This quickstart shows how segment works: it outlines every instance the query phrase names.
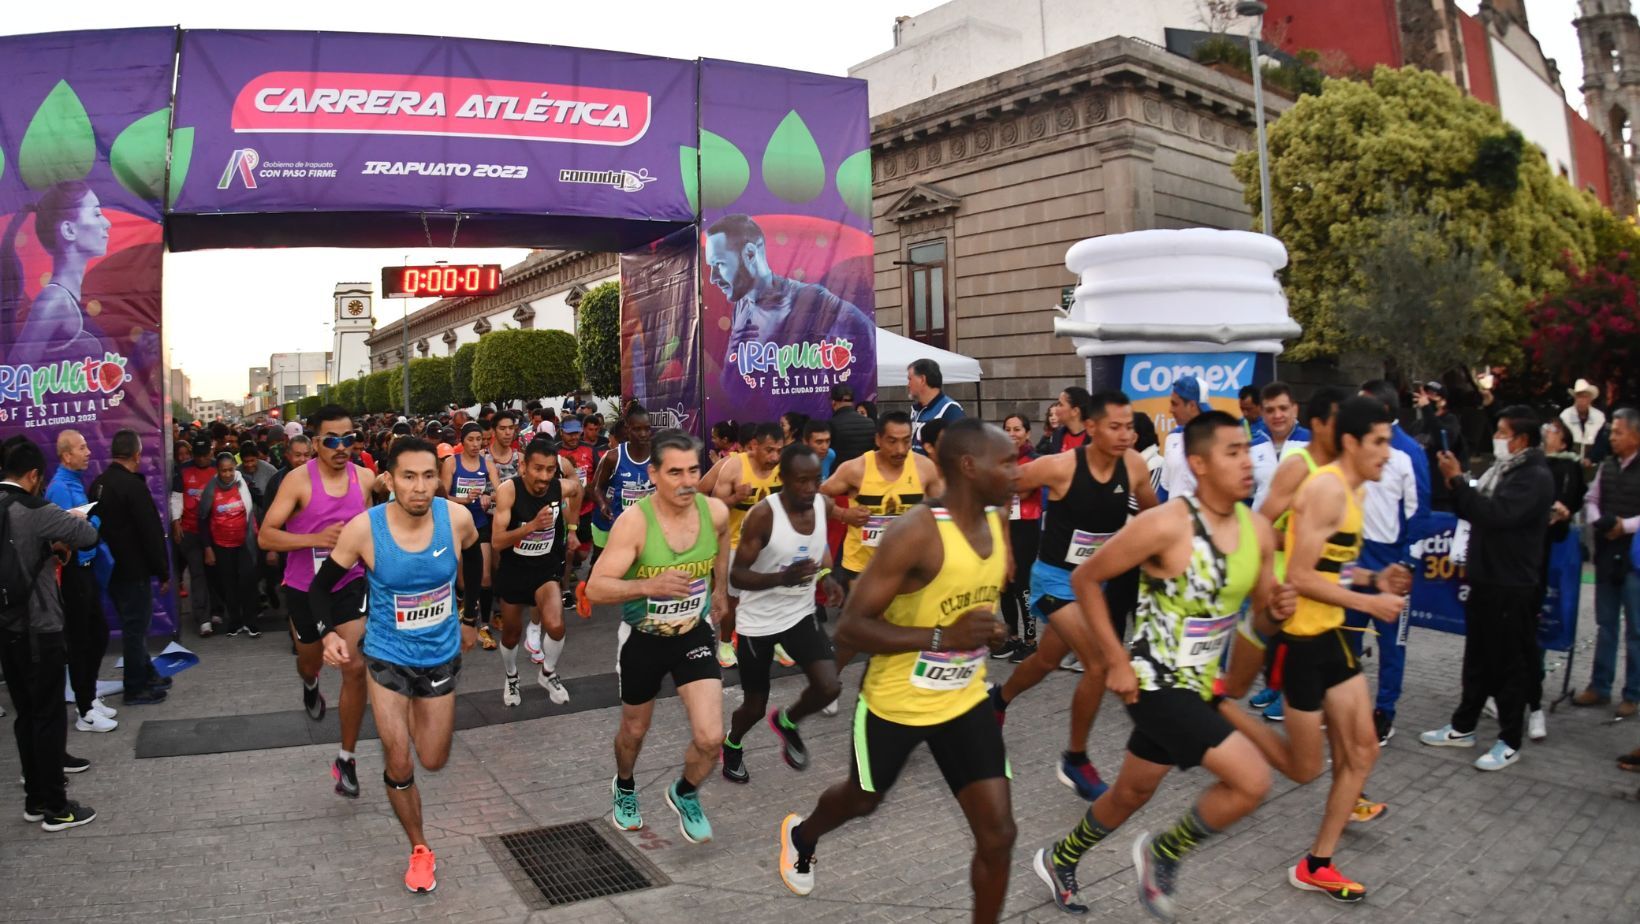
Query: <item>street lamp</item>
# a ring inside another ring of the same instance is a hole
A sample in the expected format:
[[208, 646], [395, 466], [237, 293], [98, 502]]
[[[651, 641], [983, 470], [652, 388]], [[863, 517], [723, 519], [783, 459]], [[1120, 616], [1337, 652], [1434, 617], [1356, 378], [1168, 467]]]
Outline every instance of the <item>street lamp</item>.
[[1238, 16], [1254, 18], [1254, 23], [1248, 34], [1253, 86], [1260, 175], [1262, 223], [1263, 234], [1272, 235], [1270, 215], [1270, 184], [1261, 70], [1259, 63], [1258, 38], [1262, 31], [1262, 16], [1267, 12], [1267, 4], [1261, 0], [1239, 0], [1234, 9]]

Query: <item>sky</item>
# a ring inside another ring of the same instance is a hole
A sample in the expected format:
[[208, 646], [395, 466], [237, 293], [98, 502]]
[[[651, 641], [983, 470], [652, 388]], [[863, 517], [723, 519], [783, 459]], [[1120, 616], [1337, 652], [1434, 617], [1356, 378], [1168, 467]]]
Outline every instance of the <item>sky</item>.
[[[938, 0], [830, 0], [817, 7], [781, 0], [756, 6], [682, 4], [672, 0], [625, 0], [607, 10], [555, 0], [470, 0], [462, 4], [424, 0], [285, 0], [277, 5], [172, 0], [164, 5], [91, 0], [71, 4], [8, 1], [4, 29], [11, 34], [178, 23], [186, 28], [250, 28], [439, 34], [610, 49], [683, 58], [717, 57], [843, 76], [850, 66], [891, 48], [894, 16], [915, 15], [938, 5]], [[334, 283], [379, 279], [381, 267], [404, 262], [518, 262], [524, 250], [399, 250], [302, 249], [198, 252], [168, 255], [165, 268], [166, 335], [173, 363], [190, 376], [193, 394], [200, 398], [241, 400], [247, 388], [247, 368], [267, 364], [270, 352], [330, 350]], [[1526, 0], [1531, 27], [1549, 56], [1558, 60], [1568, 100], [1580, 108], [1581, 60], [1572, 20], [1576, 15], [1576, 0]], [[267, 321], [226, 347], [215, 322], [225, 302], [233, 307], [236, 318]], [[399, 319], [407, 302], [377, 300], [378, 325]], [[1480, 0], [1456, 0], [1460, 7], [1474, 13]], [[1086, 0], [1091, 5], [1145, 0]], [[410, 311], [429, 302], [409, 301]]]

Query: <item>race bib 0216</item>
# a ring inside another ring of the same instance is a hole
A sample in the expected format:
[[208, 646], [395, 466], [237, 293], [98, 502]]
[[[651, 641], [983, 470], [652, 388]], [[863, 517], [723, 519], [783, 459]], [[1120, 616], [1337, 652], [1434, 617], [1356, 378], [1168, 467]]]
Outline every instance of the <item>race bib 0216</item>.
[[427, 629], [438, 625], [454, 615], [454, 584], [446, 584], [431, 590], [415, 594], [394, 594], [393, 598], [396, 630], [413, 631]]
[[1078, 565], [1090, 559], [1099, 548], [1115, 534], [1107, 533], [1093, 533], [1079, 529], [1074, 531], [1067, 548], [1065, 563], [1072, 566]]
[[987, 653], [984, 648], [970, 651], [921, 652], [912, 666], [909, 680], [912, 686], [920, 689], [938, 692], [950, 692], [965, 689], [974, 678], [983, 664]]

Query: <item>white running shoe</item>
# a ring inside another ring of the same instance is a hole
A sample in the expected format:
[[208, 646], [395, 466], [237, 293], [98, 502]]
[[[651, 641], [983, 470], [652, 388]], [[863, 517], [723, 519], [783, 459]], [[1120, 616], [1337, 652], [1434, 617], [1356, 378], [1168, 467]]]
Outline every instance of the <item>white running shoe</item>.
[[525, 647], [531, 662], [537, 664], [542, 664], [544, 657], [541, 646], [541, 627], [531, 622], [526, 630]]
[[1085, 669], [1074, 653], [1066, 655], [1060, 665], [1061, 669], [1078, 673], [1083, 673]]
[[556, 672], [549, 673], [543, 669], [538, 675], [538, 684], [547, 691], [550, 699], [555, 704], [567, 704], [570, 700], [570, 695], [567, 689], [558, 676]]
[[1541, 709], [1530, 711], [1528, 723], [1528, 739], [1535, 741], [1541, 741], [1547, 737], [1546, 718], [1545, 712]]
[[1424, 732], [1419, 737], [1420, 741], [1426, 745], [1441, 747], [1454, 747], [1473, 748], [1476, 743], [1476, 735], [1473, 731], [1467, 734], [1457, 732], [1451, 725], [1447, 724], [1438, 729]]
[[1500, 740], [1485, 754], [1476, 759], [1474, 766], [1478, 769], [1484, 771], [1496, 771], [1506, 768], [1519, 760], [1519, 751], [1510, 747]]
[[76, 730], [83, 732], [105, 733], [115, 730], [118, 726], [117, 722], [100, 714], [94, 710], [89, 710], [78, 718], [75, 723]]
[[837, 715], [839, 711], [840, 701], [840, 697], [822, 708], [822, 715], [829, 717], [833, 717]]
[[1488, 697], [1483, 707], [1483, 712], [1488, 718], [1497, 719], [1499, 715], [1495, 699], [1491, 697]]
[[521, 694], [519, 688], [519, 679], [517, 675], [506, 675], [503, 693], [503, 704], [507, 707], [516, 707], [521, 705]]
[[111, 719], [116, 718], [118, 714], [116, 710], [106, 705], [101, 698], [95, 698], [92, 703], [92, 711], [96, 712], [107, 718]]

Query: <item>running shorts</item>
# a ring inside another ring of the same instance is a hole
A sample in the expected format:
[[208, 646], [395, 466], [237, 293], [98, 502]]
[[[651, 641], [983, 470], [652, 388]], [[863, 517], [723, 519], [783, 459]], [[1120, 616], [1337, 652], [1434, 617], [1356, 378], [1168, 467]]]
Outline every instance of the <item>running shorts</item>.
[[1276, 643], [1269, 647], [1266, 655], [1269, 687], [1282, 691], [1288, 708], [1306, 712], [1321, 711], [1325, 693], [1331, 688], [1349, 680], [1361, 672], [1359, 663], [1343, 630], [1335, 628], [1314, 636], [1280, 635]]
[[850, 779], [866, 792], [886, 794], [893, 786], [911, 754], [920, 743], [926, 742], [933, 757], [952, 794], [958, 794], [971, 783], [997, 778], [1012, 778], [1001, 730], [989, 699], [984, 700], [965, 713], [943, 723], [925, 726], [906, 725], [889, 721], [872, 713], [863, 696], [857, 702], [854, 720]]
[[494, 581], [494, 591], [501, 601], [508, 604], [532, 607], [535, 603], [535, 593], [545, 583], [562, 581], [565, 568], [564, 553], [560, 550], [527, 564], [509, 556], [503, 558]]
[[617, 672], [620, 697], [623, 704], [637, 706], [651, 702], [658, 695], [664, 678], [670, 675], [676, 689], [695, 681], [722, 678], [722, 672], [715, 655], [716, 635], [709, 621], [703, 619], [689, 631], [677, 636], [660, 636], [634, 630], [623, 621], [618, 632]]
[[[331, 614], [337, 626], [365, 617], [367, 608], [367, 579], [360, 577], [335, 590]], [[322, 640], [323, 628], [319, 626], [316, 636], [303, 628], [315, 625], [307, 593], [281, 584], [285, 591], [284, 596], [288, 617], [299, 642], [303, 644], [313, 644]]]
[[[1070, 570], [1037, 560], [1032, 564], [1028, 600], [1032, 613], [1042, 622], [1051, 623], [1052, 613], [1076, 602], [1070, 583]], [[1138, 572], [1134, 571], [1120, 576], [1104, 584], [1104, 592], [1108, 610], [1118, 639], [1125, 639], [1130, 614], [1137, 605]]]
[[381, 660], [365, 655], [365, 664], [371, 678], [385, 689], [410, 698], [435, 698], [451, 694], [455, 691], [457, 677], [461, 669], [461, 657], [459, 653], [449, 661], [432, 667], [412, 667]]
[[577, 537], [584, 550], [579, 554], [584, 554], [589, 551], [593, 542], [594, 530], [589, 514], [584, 514], [578, 522], [576, 532]]
[[1125, 707], [1134, 725], [1125, 749], [1134, 756], [1154, 764], [1175, 766], [1182, 770], [1198, 766], [1206, 752], [1226, 740], [1234, 729], [1211, 702], [1192, 690], [1172, 688], [1154, 691], [1140, 691], [1137, 702]]
[[789, 628], [772, 635], [755, 637], [739, 634], [737, 645], [738, 670], [741, 688], [746, 695], [766, 695], [770, 689], [770, 675], [774, 659], [774, 647], [780, 644], [791, 659], [804, 669], [816, 660], [836, 659], [829, 637], [819, 626], [814, 613], [809, 613]]
[[600, 549], [605, 547], [608, 541], [609, 531], [589, 524], [591, 536], [595, 547]]

